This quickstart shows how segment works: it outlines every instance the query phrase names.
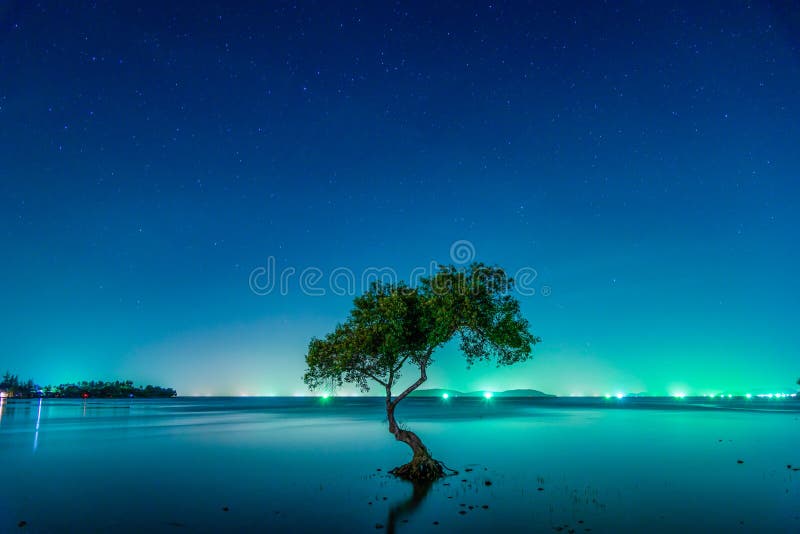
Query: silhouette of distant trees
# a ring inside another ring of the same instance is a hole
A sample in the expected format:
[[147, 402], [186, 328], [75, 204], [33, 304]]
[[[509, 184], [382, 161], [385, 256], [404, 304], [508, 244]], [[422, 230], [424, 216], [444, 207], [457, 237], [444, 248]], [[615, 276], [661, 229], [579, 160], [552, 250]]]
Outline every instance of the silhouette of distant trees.
[[4, 391], [10, 396], [14, 396], [17, 392], [21, 392], [25, 386], [20, 383], [18, 376], [14, 375], [7, 371], [4, 375], [2, 381], [0, 381], [0, 391]]
[[110, 382], [100, 381], [84, 381], [76, 383], [67, 383], [54, 386], [50, 385], [43, 387], [36, 384], [30, 379], [22, 383], [16, 375], [6, 372], [0, 382], [0, 390], [6, 393], [9, 397], [28, 398], [44, 397], [49, 398], [83, 398], [87, 397], [110, 398], [132, 397], [137, 398], [165, 398], [174, 397], [178, 394], [174, 389], [151, 385], [135, 386], [131, 380]]

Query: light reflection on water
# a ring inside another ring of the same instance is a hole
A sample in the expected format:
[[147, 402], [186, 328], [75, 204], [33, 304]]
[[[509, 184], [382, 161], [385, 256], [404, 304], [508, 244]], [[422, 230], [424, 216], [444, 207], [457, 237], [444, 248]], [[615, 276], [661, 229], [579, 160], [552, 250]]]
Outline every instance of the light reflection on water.
[[38, 407], [36, 419], [35, 429], [34, 436], [33, 451], [36, 452], [38, 445], [39, 432], [41, 417], [41, 413], [43, 401], [41, 397], [38, 401]]
[[189, 398], [168, 400], [0, 400], [0, 469], [6, 482], [0, 502], [0, 531], [12, 530], [23, 519], [31, 532], [58, 532], [67, 530], [168, 531], [181, 527], [206, 532], [235, 529], [374, 531], [377, 524], [390, 531], [465, 531], [554, 529], [598, 532], [703, 530], [799, 530], [800, 473], [787, 465], [800, 466], [800, 402], [788, 400], [736, 400], [715, 404], [707, 399], [491, 399], [406, 399], [398, 410], [401, 420], [420, 434], [435, 456], [461, 472], [424, 489], [387, 477], [386, 471], [409, 458], [405, 446], [395, 442], [385, 426], [381, 399], [355, 398], [308, 399], [298, 398]]

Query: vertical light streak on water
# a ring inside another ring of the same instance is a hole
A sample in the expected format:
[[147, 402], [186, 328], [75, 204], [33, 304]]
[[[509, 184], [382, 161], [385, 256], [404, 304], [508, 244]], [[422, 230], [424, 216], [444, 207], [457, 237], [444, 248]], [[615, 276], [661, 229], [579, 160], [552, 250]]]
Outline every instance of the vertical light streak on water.
[[0, 397], [0, 423], [2, 422], [3, 408], [4, 410], [5, 402], [5, 397]]
[[33, 447], [33, 451], [36, 452], [38, 445], [38, 441], [40, 422], [41, 418], [42, 402], [43, 399], [40, 396], [38, 407], [37, 418], [35, 428], [35, 433]]

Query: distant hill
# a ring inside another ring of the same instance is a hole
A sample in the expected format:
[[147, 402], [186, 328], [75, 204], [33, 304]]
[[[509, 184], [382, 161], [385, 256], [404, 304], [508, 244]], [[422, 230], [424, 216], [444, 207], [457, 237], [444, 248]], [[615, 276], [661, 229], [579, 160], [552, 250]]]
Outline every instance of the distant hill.
[[465, 396], [465, 394], [459, 391], [455, 390], [437, 388], [435, 389], [426, 389], [416, 390], [411, 393], [410, 396], [436, 397], [440, 397], [444, 394], [447, 394], [452, 397], [461, 396]]
[[[437, 388], [435, 389], [427, 389], [417, 390], [411, 393], [410, 396], [427, 397], [440, 397], [446, 393], [450, 397], [483, 397], [485, 391], [462, 392], [455, 390]], [[555, 395], [547, 394], [537, 390], [529, 389], [516, 389], [497, 392], [492, 392], [492, 397], [555, 397]]]
[[[494, 392], [492, 396], [503, 397], [555, 397], [556, 395], [545, 393], [537, 390], [529, 389], [514, 389], [512, 390], [508, 390], [501, 392]], [[484, 392], [473, 392], [466, 394], [469, 396], [482, 396]]]

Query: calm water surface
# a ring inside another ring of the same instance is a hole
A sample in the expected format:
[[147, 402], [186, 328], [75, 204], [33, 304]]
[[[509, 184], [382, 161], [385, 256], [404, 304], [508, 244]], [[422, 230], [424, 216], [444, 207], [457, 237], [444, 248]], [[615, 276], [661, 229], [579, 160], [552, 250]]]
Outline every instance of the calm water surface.
[[0, 414], [0, 532], [167, 532], [274, 531], [375, 532], [379, 530], [415, 532], [557, 531], [594, 532], [757, 531], [800, 532], [800, 472], [786, 466], [800, 467], [800, 402], [795, 400], [547, 399], [406, 399], [397, 411], [401, 420], [422, 436], [435, 456], [461, 472], [429, 487], [417, 487], [385, 476], [388, 469], [406, 461], [410, 452], [387, 432], [380, 398], [182, 398], [167, 400], [4, 400]]

